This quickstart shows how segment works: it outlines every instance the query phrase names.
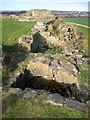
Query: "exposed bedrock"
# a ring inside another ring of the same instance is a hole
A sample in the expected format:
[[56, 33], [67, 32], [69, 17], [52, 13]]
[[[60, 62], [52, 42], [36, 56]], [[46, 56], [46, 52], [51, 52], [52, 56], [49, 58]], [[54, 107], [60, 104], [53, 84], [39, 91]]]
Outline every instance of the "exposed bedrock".
[[[66, 61], [65, 62], [67, 63], [59, 63], [62, 61], [58, 60], [55, 60], [51, 61], [50, 59], [43, 57], [36, 57], [38, 58], [34, 58], [33, 60], [27, 62], [26, 68], [31, 71], [31, 73], [35, 76], [40, 76], [46, 79], [51, 80], [55, 80], [57, 82], [62, 83], [66, 83], [70, 84], [75, 83], [78, 87], [78, 81], [76, 75], [78, 71], [76, 67], [72, 64]], [[67, 65], [64, 65], [65, 64]]]
[[[51, 79], [52, 80], [49, 80], [45, 78], [44, 78], [41, 76], [35, 76], [29, 71], [31, 70], [24, 69], [23, 73], [22, 73], [17, 77], [15, 82], [12, 83], [11, 87], [15, 88], [19, 88], [23, 90], [23, 91], [27, 88], [31, 88], [38, 91], [39, 89], [39, 91], [42, 90], [40, 91], [44, 90], [50, 92], [54, 94], [55, 93], [57, 93], [62, 96], [66, 98], [69, 98], [67, 97], [75, 99], [80, 102], [85, 103], [89, 100], [90, 100], [90, 90], [86, 89], [88, 88], [83, 88], [83, 86], [80, 86], [80, 88], [77, 87], [76, 83], [72, 83], [72, 84], [61, 82], [61, 83]], [[22, 93], [23, 92], [19, 93], [22, 94]]]
[[66, 83], [61, 82], [63, 83], [60, 83], [54, 80], [50, 80], [46, 79], [41, 76], [34, 76], [30, 71], [30, 70], [25, 69], [23, 73], [20, 74], [17, 78], [15, 82], [13, 82], [12, 87], [17, 88], [21, 88], [23, 90], [26, 88], [30, 88], [37, 89], [46, 90], [54, 93], [58, 93], [65, 97], [75, 97], [78, 93], [78, 88], [76, 84], [74, 83], [70, 84]]

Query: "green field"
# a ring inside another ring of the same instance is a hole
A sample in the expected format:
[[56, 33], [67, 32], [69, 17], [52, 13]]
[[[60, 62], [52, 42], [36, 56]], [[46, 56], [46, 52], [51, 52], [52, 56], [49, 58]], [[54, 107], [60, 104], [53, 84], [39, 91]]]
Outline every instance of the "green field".
[[14, 20], [8, 19], [3, 19], [2, 22], [2, 43], [4, 50], [8, 51], [9, 52], [17, 51], [16, 50], [18, 42], [18, 38], [22, 35], [26, 33], [30, 33], [31, 31], [31, 30], [35, 24], [35, 22], [22, 22]]
[[64, 18], [63, 20], [66, 22], [72, 22], [85, 25], [88, 26], [88, 20], [90, 19], [86, 18]]
[[86, 28], [81, 26], [78, 26], [78, 28], [81, 32], [82, 30], [83, 36], [83, 43], [85, 51], [88, 53], [88, 34], [89, 32], [88, 31], [90, 28]]

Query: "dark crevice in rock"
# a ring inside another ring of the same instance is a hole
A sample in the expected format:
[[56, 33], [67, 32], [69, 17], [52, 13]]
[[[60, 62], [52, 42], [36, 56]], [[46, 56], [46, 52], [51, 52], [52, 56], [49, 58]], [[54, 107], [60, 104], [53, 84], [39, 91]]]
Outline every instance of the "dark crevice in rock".
[[74, 58], [75, 63], [72, 63], [76, 68], [79, 73], [79, 67], [78, 67], [76, 58]]
[[40, 76], [35, 76], [37, 77], [33, 76], [33, 75], [29, 70], [25, 69], [24, 72], [25, 73], [21, 73], [16, 80], [11, 86], [11, 87], [16, 88], [22, 88], [20, 89], [25, 90], [25, 88], [30, 88], [42, 90], [46, 90], [53, 93], [58, 93], [64, 97], [74, 97], [78, 100], [81, 101], [77, 98], [79, 98], [78, 96], [80, 93], [76, 84], [74, 82], [73, 84], [59, 83], [53, 80], [48, 80]]
[[78, 72], [80, 71], [78, 65], [73, 63], [73, 64], [76, 68]]

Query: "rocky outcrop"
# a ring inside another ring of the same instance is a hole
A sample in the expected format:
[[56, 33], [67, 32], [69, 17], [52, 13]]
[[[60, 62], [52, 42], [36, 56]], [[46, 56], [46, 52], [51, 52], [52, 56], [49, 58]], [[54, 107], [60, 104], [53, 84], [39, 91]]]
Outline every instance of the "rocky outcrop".
[[46, 38], [46, 40], [47, 44], [51, 44], [55, 46], [60, 46], [60, 42], [59, 38], [51, 35], [51, 37], [49, 32], [47, 32], [43, 31], [42, 33], [41, 31], [41, 35]]
[[39, 31], [34, 31], [36, 32], [33, 31], [32, 35], [22, 35], [19, 39], [19, 44], [26, 48], [28, 52], [36, 53], [34, 52], [38, 53], [36, 52], [42, 52], [47, 49], [47, 45], [48, 47], [46, 40], [46, 38], [41, 35]]
[[[31, 60], [24, 63], [23, 66], [25, 68], [28, 70], [30, 70], [30, 71], [35, 77], [40, 76], [50, 81], [52, 80], [56, 80], [54, 81], [61, 83], [66, 83], [70, 84], [75, 83], [78, 87], [78, 80], [76, 75], [78, 71], [76, 67], [72, 64], [65, 60], [66, 61], [59, 60], [55, 59], [57, 60], [52, 60], [46, 57], [36, 57]], [[14, 72], [16, 77], [18, 77], [18, 74], [16, 75], [17, 72]], [[20, 75], [19, 71], [18, 72]], [[21, 70], [20, 71], [21, 73]]]
[[33, 36], [33, 41], [31, 45], [31, 49], [30, 52], [34, 53], [37, 52], [35, 53], [39, 52], [42, 52], [47, 49], [47, 45], [46, 38], [41, 35], [40, 32], [36, 32]]
[[[83, 36], [81, 32], [74, 26], [70, 24], [64, 23], [62, 23], [62, 21], [58, 19], [54, 19], [50, 21], [50, 22], [46, 24], [42, 22], [38, 21], [37, 23], [32, 30], [32, 40], [27, 40], [30, 39], [30, 35], [28, 38], [26, 35], [21, 36], [19, 39], [19, 43], [23, 45], [24, 46], [26, 46], [30, 52], [42, 52], [48, 49], [50, 45], [51, 46], [58, 47], [62, 49], [63, 53], [68, 56], [72, 56], [75, 52], [76, 51], [78, 51], [79, 54], [81, 52], [83, 48], [82, 41]], [[22, 39], [26, 39], [26, 41], [24, 40]]]
[[76, 83], [78, 83], [77, 77], [73, 74], [76, 74], [78, 72], [75, 66], [70, 63], [69, 63], [66, 61], [67, 66], [64, 66], [64, 62], [63, 65], [61, 65], [59, 60], [53, 61], [48, 60], [45, 58], [43, 58], [43, 60], [41, 56], [41, 61], [39, 60], [40, 58], [36, 58], [33, 60], [28, 62], [27, 65], [27, 69], [31, 71], [33, 74], [33, 75], [37, 76], [41, 76], [48, 79], [52, 79], [58, 82], [67, 83], [71, 83], [69, 84], [74, 83], [78, 84]]
[[[83, 111], [88, 110], [88, 103], [84, 103], [71, 98], [66, 98], [63, 96], [57, 93], [54, 93], [48, 92], [44, 90], [37, 89], [27, 88], [24, 90], [23, 90], [19, 88], [11, 88], [9, 92], [15, 94], [20, 97], [24, 99], [29, 99], [34, 101], [35, 100], [39, 100], [37, 101], [41, 102], [41, 100], [40, 96], [44, 96], [46, 98], [44, 99], [43, 100], [45, 104], [50, 104], [60, 106], [64, 106], [65, 105], [70, 109], [78, 110], [79, 111]], [[89, 100], [88, 98], [87, 102]]]
[[42, 90], [46, 90], [50, 92], [57, 93], [58, 93], [65, 97], [76, 97], [77, 93], [78, 95], [79, 90], [76, 84], [77, 83], [71, 83], [73, 84], [67, 83], [61, 83], [51, 79], [52, 80], [49, 80], [45, 78], [44, 78], [41, 76], [34, 76], [31, 72], [30, 70], [24, 69], [23, 73], [19, 73], [21, 74], [15, 79], [17, 80], [13, 82], [11, 86], [11, 87], [18, 88], [22, 88], [20, 89], [25, 90], [25, 88], [30, 88]]
[[61, 30], [60, 28], [62, 35], [61, 33], [61, 38], [60, 45], [64, 48], [64, 52], [66, 55], [70, 55], [70, 56], [76, 51], [78, 51], [78, 54], [81, 50], [82, 52], [83, 46], [82, 42], [83, 38], [82, 32], [81, 32], [76, 28], [77, 27], [70, 24], [63, 24], [61, 28]]

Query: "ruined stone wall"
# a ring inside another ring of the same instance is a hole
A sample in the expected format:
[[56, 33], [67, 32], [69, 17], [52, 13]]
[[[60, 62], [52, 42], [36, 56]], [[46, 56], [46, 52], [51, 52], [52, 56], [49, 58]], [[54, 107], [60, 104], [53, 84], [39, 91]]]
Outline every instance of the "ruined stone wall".
[[30, 15], [34, 17], [41, 17], [54, 16], [51, 11], [49, 11], [45, 9], [39, 10], [41, 9], [32, 9], [34, 10], [27, 11], [27, 15]]

